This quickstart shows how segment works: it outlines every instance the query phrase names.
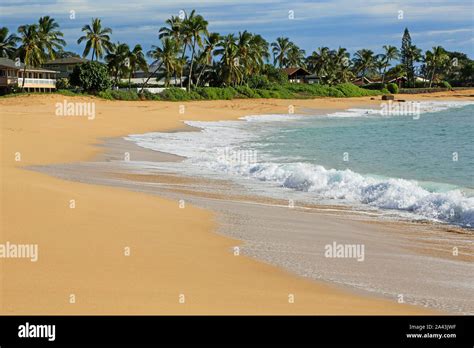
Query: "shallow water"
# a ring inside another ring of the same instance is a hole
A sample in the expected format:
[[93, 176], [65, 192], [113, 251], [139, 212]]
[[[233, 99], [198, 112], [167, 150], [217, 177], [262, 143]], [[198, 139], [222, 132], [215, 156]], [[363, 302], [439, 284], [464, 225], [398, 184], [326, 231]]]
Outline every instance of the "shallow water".
[[330, 114], [326, 117], [301, 115], [269, 115], [243, 117], [244, 121], [196, 122], [186, 122], [192, 126], [201, 128], [201, 132], [152, 133], [130, 136], [126, 138], [143, 147], [187, 157], [183, 163], [166, 164], [176, 170], [192, 175], [219, 176], [245, 183], [249, 190], [260, 194], [315, 203], [349, 204], [355, 206], [391, 211], [405, 217], [445, 222], [470, 228], [474, 225], [474, 150], [472, 136], [474, 129], [474, 104], [459, 102], [424, 102], [419, 105], [419, 115], [381, 115], [377, 109], [356, 109]]

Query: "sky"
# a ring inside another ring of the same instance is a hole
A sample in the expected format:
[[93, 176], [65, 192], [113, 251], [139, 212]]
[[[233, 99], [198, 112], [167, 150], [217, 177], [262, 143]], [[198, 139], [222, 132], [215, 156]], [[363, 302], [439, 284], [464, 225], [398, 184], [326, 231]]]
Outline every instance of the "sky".
[[77, 39], [82, 35], [81, 26], [90, 23], [93, 17], [101, 17], [103, 26], [113, 28], [112, 41], [123, 42], [133, 46], [139, 42], [146, 52], [153, 45], [159, 45], [158, 30], [170, 16], [179, 14], [180, 10], [190, 12], [193, 8], [209, 22], [208, 30], [225, 34], [246, 30], [260, 34], [270, 43], [280, 36], [288, 37], [309, 54], [323, 45], [334, 49], [340, 46], [347, 48], [352, 53], [363, 47], [382, 54], [382, 46], [388, 44], [400, 47], [404, 28], [408, 27], [412, 37], [412, 42], [424, 51], [438, 44], [450, 51], [461, 51], [474, 59], [474, 0], [436, 0], [432, 1], [412, 0], [405, 1], [359, 0], [304, 1], [258, 0], [187, 0], [22, 0], [0, 0], [0, 26], [7, 26], [13, 33], [19, 25], [36, 23], [40, 16], [50, 15], [58, 22], [68, 44], [66, 49], [81, 54], [85, 44], [77, 45]]

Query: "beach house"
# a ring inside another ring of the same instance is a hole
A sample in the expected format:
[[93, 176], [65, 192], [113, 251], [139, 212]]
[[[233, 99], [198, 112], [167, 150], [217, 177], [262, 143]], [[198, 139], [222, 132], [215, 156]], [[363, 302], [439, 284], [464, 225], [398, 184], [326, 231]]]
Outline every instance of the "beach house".
[[295, 67], [293, 68], [285, 68], [281, 70], [288, 76], [288, 81], [291, 83], [305, 83], [306, 81], [306, 77], [310, 75], [310, 73], [306, 70], [302, 68]]
[[25, 65], [18, 60], [15, 61], [7, 58], [0, 58], [0, 94], [5, 94], [10, 92], [14, 89], [20, 88], [23, 86], [24, 90], [30, 92], [49, 92], [56, 89], [56, 79], [57, 71], [33, 67], [26, 67], [25, 71]]
[[42, 65], [43, 68], [53, 70], [58, 72], [57, 78], [68, 78], [73, 71], [76, 66], [86, 62], [89, 60], [83, 58], [77, 57], [68, 57], [66, 58], [61, 58], [53, 60], [49, 60]]

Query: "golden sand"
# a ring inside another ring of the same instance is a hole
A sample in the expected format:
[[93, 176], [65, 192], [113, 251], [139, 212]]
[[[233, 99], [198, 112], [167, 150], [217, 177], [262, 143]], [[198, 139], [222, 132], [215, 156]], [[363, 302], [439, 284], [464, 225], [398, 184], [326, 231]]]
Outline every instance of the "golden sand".
[[[421, 308], [399, 304], [393, 301], [356, 295], [329, 285], [300, 278], [274, 267], [243, 256], [234, 256], [231, 249], [240, 242], [215, 234], [216, 225], [213, 213], [188, 205], [182, 210], [177, 202], [123, 189], [69, 182], [25, 169], [26, 166], [84, 161], [96, 156], [102, 149], [96, 146], [102, 138], [154, 131], [172, 130], [182, 126], [182, 120], [225, 120], [252, 114], [287, 113], [288, 105], [294, 105], [296, 113], [303, 108], [331, 109], [381, 103], [368, 98], [296, 100], [255, 100], [209, 101], [181, 103], [144, 101], [140, 102], [105, 101], [93, 98], [52, 95], [33, 95], [0, 99], [1, 141], [1, 221], [0, 242], [39, 244], [39, 258], [36, 263], [25, 259], [0, 259], [0, 314], [410, 314], [431, 313]], [[55, 103], [65, 100], [95, 102], [96, 116], [93, 121], [83, 117], [61, 117], [55, 115]], [[417, 99], [449, 98], [454, 99], [472, 95], [473, 90], [417, 97]], [[184, 114], [179, 113], [179, 105], [185, 105]], [[289, 294], [294, 294], [294, 303], [289, 303]], [[413, 99], [413, 96], [400, 96], [401, 99]], [[130, 250], [130, 256], [125, 256], [125, 250]], [[71, 199], [76, 205], [71, 209]]]

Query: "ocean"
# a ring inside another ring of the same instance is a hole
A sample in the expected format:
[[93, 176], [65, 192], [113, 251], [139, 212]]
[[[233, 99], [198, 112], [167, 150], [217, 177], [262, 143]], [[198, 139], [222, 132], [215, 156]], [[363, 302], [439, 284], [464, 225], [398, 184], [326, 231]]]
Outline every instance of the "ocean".
[[152, 133], [129, 135], [126, 139], [146, 148], [186, 157], [183, 162], [169, 163], [134, 163], [148, 169], [166, 170], [189, 175], [232, 180], [242, 185], [250, 193], [289, 200], [296, 205], [300, 202], [315, 204], [346, 205], [356, 209], [376, 211], [391, 218], [430, 221], [455, 225], [470, 229], [474, 227], [474, 102], [442, 102], [420, 102], [415, 109], [389, 112], [377, 109], [352, 109], [320, 115], [311, 115], [311, 110], [305, 110], [305, 114], [247, 116], [238, 121], [200, 122], [185, 122], [191, 126], [199, 128], [198, 132]]

